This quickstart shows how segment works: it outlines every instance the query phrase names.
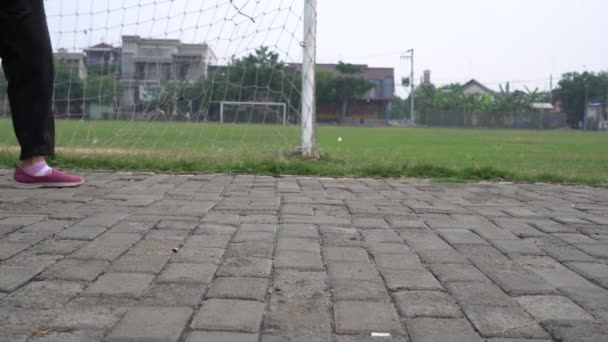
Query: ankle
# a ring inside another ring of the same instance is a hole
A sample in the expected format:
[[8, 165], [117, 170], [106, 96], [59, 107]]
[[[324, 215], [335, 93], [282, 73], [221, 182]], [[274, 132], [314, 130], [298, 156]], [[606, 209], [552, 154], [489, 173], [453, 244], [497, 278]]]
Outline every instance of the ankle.
[[20, 161], [20, 164], [19, 164], [21, 168], [27, 168], [32, 166], [40, 162], [46, 161], [44, 160], [46, 159], [42, 156], [34, 156]]

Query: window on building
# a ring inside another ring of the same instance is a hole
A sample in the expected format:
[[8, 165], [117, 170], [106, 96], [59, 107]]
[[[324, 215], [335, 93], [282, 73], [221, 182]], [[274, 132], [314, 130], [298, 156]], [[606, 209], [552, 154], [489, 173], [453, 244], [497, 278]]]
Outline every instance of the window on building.
[[385, 98], [389, 98], [393, 96], [394, 92], [394, 81], [392, 77], [386, 77], [384, 80], [384, 96]]
[[373, 91], [372, 93], [374, 97], [378, 98], [382, 96], [382, 81], [378, 80], [371, 80], [371, 81], [374, 85]]

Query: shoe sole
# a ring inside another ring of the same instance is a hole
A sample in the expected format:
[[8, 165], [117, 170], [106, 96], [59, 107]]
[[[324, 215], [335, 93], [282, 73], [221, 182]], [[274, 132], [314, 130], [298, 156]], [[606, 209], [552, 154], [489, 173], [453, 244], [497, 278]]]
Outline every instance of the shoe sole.
[[14, 187], [20, 189], [26, 189], [49, 188], [67, 188], [80, 186], [85, 182], [83, 180], [79, 182], [52, 182], [30, 183], [23, 183], [15, 182]]

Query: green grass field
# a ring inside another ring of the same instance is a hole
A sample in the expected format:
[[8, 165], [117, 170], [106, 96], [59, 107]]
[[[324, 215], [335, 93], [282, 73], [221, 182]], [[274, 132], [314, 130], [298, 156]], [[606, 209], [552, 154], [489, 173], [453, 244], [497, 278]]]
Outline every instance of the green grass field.
[[[65, 168], [197, 172], [229, 172], [240, 173], [345, 176], [422, 177], [445, 181], [486, 180], [539, 181], [591, 184], [608, 184], [608, 134], [570, 131], [539, 131], [419, 128], [412, 129], [392, 128], [318, 127], [317, 135], [323, 156], [318, 160], [305, 160], [292, 153], [299, 142], [298, 127], [179, 123], [106, 121], [88, 122], [57, 120], [58, 164]], [[19, 156], [10, 120], [0, 120], [0, 166], [11, 166]]]

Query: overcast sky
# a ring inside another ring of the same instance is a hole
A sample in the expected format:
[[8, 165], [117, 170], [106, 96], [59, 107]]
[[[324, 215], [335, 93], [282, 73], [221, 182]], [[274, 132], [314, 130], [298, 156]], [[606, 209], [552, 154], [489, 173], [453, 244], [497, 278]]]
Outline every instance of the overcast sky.
[[[608, 70], [608, 0], [601, 0], [318, 0], [318, 61], [332, 63], [339, 60], [381, 67], [395, 67], [397, 79], [409, 72], [409, 62], [400, 60], [400, 55], [409, 48], [415, 48], [417, 81], [423, 69], [432, 69], [432, 81], [437, 84], [461, 82], [474, 78], [494, 89], [501, 83], [509, 81], [517, 87], [549, 89], [549, 78], [553, 74], [555, 85], [562, 73], [574, 70]], [[302, 55], [298, 45], [301, 39], [303, 0], [234, 0], [232, 5], [230, 0], [45, 0], [54, 47], [75, 50], [103, 41], [119, 45], [121, 34], [138, 34], [145, 37], [178, 38], [190, 43], [208, 42], [222, 62], [251, 51], [260, 44], [270, 45], [280, 52], [283, 59], [290, 62], [299, 61]]]

